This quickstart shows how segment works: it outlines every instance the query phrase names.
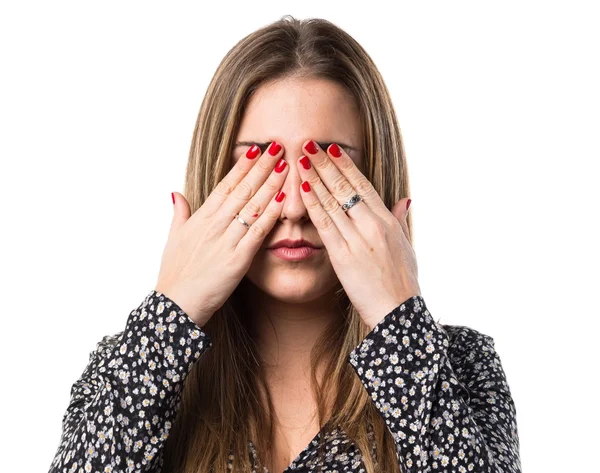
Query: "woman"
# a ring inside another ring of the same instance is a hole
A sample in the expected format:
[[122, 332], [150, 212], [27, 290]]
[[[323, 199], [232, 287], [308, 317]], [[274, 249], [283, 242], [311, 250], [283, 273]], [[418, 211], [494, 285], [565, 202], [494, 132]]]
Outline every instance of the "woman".
[[436, 324], [421, 295], [412, 245], [408, 174], [400, 131], [387, 89], [370, 57], [351, 36], [328, 21], [284, 18], [243, 38], [223, 59], [209, 87], [196, 124], [187, 168], [185, 195], [173, 193], [174, 215], [156, 286], [129, 316], [123, 331], [99, 341], [82, 376], [72, 387], [71, 400], [63, 421], [63, 435], [50, 471], [129, 471], [194, 473], [208, 471], [413, 471], [517, 472], [520, 466], [515, 407], [492, 338], [467, 327]]

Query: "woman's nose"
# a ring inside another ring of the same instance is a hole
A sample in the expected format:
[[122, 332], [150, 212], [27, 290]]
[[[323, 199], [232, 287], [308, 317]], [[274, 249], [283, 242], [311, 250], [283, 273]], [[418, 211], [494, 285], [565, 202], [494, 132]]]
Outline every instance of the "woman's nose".
[[301, 156], [297, 156], [292, 158], [285, 156], [285, 158], [288, 162], [289, 170], [283, 185], [282, 189], [285, 194], [285, 198], [283, 204], [280, 219], [288, 219], [293, 221], [297, 221], [304, 218], [308, 218], [308, 213], [300, 193], [302, 191], [300, 186], [302, 181], [298, 167], [297, 161]]

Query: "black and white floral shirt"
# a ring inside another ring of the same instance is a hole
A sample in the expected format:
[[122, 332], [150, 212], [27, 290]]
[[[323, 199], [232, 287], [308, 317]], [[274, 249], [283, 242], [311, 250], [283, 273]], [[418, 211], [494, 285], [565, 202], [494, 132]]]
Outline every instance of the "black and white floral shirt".
[[[468, 327], [438, 324], [434, 320], [421, 296], [413, 296], [385, 316], [349, 355], [348, 359], [394, 437], [401, 470], [405, 472], [491, 472], [498, 473], [521, 472], [515, 405], [492, 338]], [[62, 421], [63, 428], [59, 446], [51, 465], [50, 473], [79, 472], [91, 473], [134, 472], [161, 473], [162, 449], [175, 417], [181, 396], [182, 384], [193, 365], [212, 345], [210, 338], [176, 303], [164, 295], [152, 290], [138, 307], [130, 313], [124, 331], [103, 338], [91, 354], [88, 365], [79, 379], [72, 385], [70, 402]], [[325, 437], [320, 431], [287, 468], [285, 472], [364, 472], [361, 453], [340, 428]], [[323, 442], [327, 453], [323, 462], [316, 462], [318, 442]], [[249, 450], [255, 456], [254, 445], [250, 441]]]

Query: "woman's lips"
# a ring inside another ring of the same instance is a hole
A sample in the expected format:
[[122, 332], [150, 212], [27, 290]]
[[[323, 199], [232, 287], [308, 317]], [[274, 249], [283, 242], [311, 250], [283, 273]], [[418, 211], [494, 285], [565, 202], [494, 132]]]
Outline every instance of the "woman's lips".
[[271, 252], [276, 256], [282, 259], [289, 261], [298, 261], [306, 259], [312, 256], [323, 249], [319, 248], [314, 248], [305, 246], [292, 248], [288, 247], [280, 247], [267, 250]]

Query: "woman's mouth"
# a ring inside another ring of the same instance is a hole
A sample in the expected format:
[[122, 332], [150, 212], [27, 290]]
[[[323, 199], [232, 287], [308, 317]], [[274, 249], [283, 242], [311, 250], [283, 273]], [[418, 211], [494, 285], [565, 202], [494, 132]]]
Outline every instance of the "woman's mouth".
[[271, 252], [276, 256], [282, 259], [289, 261], [300, 261], [308, 258], [314, 255], [322, 250], [322, 248], [314, 248], [305, 246], [290, 248], [292, 247], [280, 247], [267, 250]]

